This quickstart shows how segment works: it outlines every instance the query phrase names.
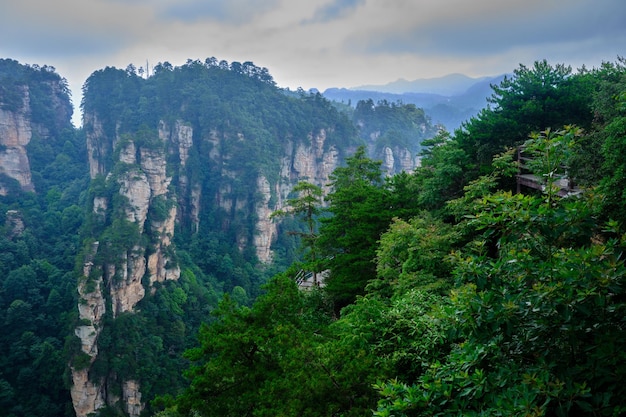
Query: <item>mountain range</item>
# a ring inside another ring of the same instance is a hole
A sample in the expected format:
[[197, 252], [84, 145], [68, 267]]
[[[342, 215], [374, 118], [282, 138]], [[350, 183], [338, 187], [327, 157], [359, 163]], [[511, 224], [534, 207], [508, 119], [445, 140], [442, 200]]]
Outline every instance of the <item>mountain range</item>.
[[472, 78], [461, 74], [451, 74], [441, 77], [409, 81], [402, 79], [382, 85], [364, 85], [352, 88], [328, 88], [322, 94], [330, 100], [355, 105], [360, 100], [371, 99], [375, 102], [385, 101], [390, 102], [401, 102], [405, 104], [413, 104], [423, 109], [430, 118], [433, 124], [441, 125], [449, 131], [453, 131], [465, 121], [476, 115], [479, 111], [487, 106], [487, 100], [492, 94], [491, 85], [500, 83], [505, 78], [505, 74], [489, 77]]

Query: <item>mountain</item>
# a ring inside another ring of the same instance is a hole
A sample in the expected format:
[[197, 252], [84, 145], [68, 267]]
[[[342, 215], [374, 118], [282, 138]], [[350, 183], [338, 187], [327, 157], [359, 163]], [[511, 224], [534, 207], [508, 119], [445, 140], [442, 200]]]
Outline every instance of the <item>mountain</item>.
[[383, 160], [386, 174], [415, 169], [421, 141], [436, 133], [422, 110], [412, 105], [366, 103], [350, 112], [342, 110], [318, 93], [290, 92], [277, 87], [266, 69], [251, 64], [208, 59], [174, 67], [167, 63], [158, 64], [149, 78], [141, 77], [134, 68], [120, 69], [109, 67], [95, 71], [84, 83], [82, 129], [72, 127], [70, 99], [64, 79], [50, 67], [25, 66], [10, 60], [0, 61], [0, 225], [0, 365], [0, 410], [8, 415], [86, 416], [95, 413], [136, 417], [150, 412], [150, 403], [156, 396], [172, 393], [186, 384], [180, 371], [186, 363], [181, 353], [193, 346], [200, 323], [211, 320], [211, 313], [226, 292], [242, 306], [257, 298], [266, 279], [299, 259], [298, 242], [285, 231], [300, 227], [295, 220], [272, 221], [270, 213], [284, 208], [294, 186], [304, 179], [328, 191], [331, 175], [360, 145], [366, 145], [371, 155]]
[[418, 93], [433, 94], [447, 96], [453, 96], [462, 94], [475, 84], [486, 81], [497, 77], [482, 77], [474, 78], [461, 74], [455, 73], [441, 77], [421, 79], [417, 79], [410, 81], [402, 79], [382, 85], [365, 85], [352, 88], [350, 90], [357, 90], [374, 91], [397, 94], [412, 93]]
[[399, 81], [381, 86], [364, 86], [351, 89], [341, 88], [328, 88], [322, 94], [330, 100], [355, 105], [358, 101], [371, 99], [375, 102], [383, 101], [413, 104], [424, 110], [434, 124], [442, 125], [449, 131], [453, 131], [476, 114], [488, 104], [486, 99], [492, 95], [491, 85], [500, 83], [505, 76], [489, 77], [474, 79], [458, 74], [427, 80], [416, 80], [412, 82]]

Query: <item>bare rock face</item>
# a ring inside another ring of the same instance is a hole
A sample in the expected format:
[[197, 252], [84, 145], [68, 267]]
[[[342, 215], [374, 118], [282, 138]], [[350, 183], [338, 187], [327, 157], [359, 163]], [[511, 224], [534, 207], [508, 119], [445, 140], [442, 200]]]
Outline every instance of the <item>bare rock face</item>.
[[84, 115], [83, 124], [85, 128], [87, 143], [87, 147], [90, 171], [90, 176], [93, 180], [98, 174], [102, 175], [106, 175], [105, 160], [110, 152], [112, 145], [107, 144], [106, 136], [102, 124], [96, 114], [88, 113]]
[[[167, 172], [165, 147], [153, 143], [147, 147], [140, 145], [131, 137], [108, 139], [96, 115], [85, 115], [91, 174], [92, 178], [102, 175], [107, 183], [117, 184], [118, 196], [111, 198], [101, 195], [94, 198], [93, 210], [103, 223], [108, 215], [123, 213], [124, 219], [138, 233], [137, 242], [141, 241], [140, 236], [146, 234], [160, 237], [156, 241], [147, 238], [148, 244], [138, 244], [97, 259], [98, 245], [94, 247], [85, 264], [84, 276], [78, 289], [80, 297], [78, 308], [81, 320], [75, 332], [81, 343], [81, 349], [94, 362], [98, 354], [97, 342], [102, 326], [102, 315], [109, 309], [114, 318], [125, 312], [133, 312], [138, 302], [142, 300], [152, 284], [169, 279], [179, 279], [180, 271], [178, 265], [171, 263], [168, 257], [168, 248], [171, 244], [177, 212], [176, 205], [169, 193], [171, 178]], [[71, 392], [77, 417], [86, 417], [101, 408], [121, 401], [122, 407], [129, 416], [139, 416], [144, 407], [139, 382], [132, 380], [120, 381], [122, 396], [118, 398], [110, 394], [108, 377], [96, 382], [89, 379], [90, 366], [84, 369], [72, 369], [73, 386]], [[184, 142], [191, 133], [183, 128], [179, 128]], [[116, 148], [117, 160], [106, 162]], [[149, 277], [148, 284], [142, 282], [145, 275]], [[160, 206], [155, 208], [157, 200]], [[150, 214], [154, 211], [160, 214]]]
[[[102, 291], [102, 277], [92, 274], [94, 265], [93, 259], [97, 252], [99, 243], [93, 243], [83, 265], [83, 277], [78, 284], [79, 301], [78, 306], [80, 323], [75, 330], [76, 336], [81, 340], [81, 351], [90, 358], [90, 364], [96, 359], [98, 352], [97, 339], [101, 329], [99, 325], [105, 312], [106, 308]], [[105, 405], [105, 397], [103, 385], [92, 382], [89, 378], [89, 367], [81, 369], [71, 368], [73, 384], [71, 390], [71, 395], [74, 408], [77, 417], [84, 417]]]
[[382, 169], [389, 177], [389, 175], [393, 175], [394, 166], [395, 164], [395, 160], [392, 149], [389, 147], [384, 147], [383, 152]]
[[145, 406], [141, 401], [141, 393], [139, 389], [139, 382], [132, 380], [128, 381], [124, 381], [122, 388], [122, 396], [123, 402], [125, 406], [125, 410], [129, 417], [138, 417], [143, 410]]
[[415, 157], [408, 149], [396, 147], [393, 148], [385, 146], [382, 151], [382, 164], [381, 168], [386, 176], [392, 176], [398, 173], [403, 172], [412, 173], [419, 165], [419, 158], [416, 154]]
[[170, 208], [167, 218], [163, 221], [152, 221], [152, 229], [153, 233], [160, 237], [159, 241], [154, 248], [155, 252], [149, 255], [147, 262], [147, 271], [149, 276], [150, 286], [156, 282], [162, 282], [166, 280], [178, 280], [180, 277], [180, 267], [175, 264], [170, 266], [166, 251], [171, 243], [171, 239], [174, 234], [175, 221], [177, 217], [177, 208], [174, 206]]
[[89, 380], [89, 374], [87, 369], [77, 371], [72, 369], [72, 375], [73, 385], [71, 391], [72, 400], [75, 413], [77, 417], [86, 417], [93, 415], [94, 411], [104, 407], [106, 404], [101, 384], [95, 384]]
[[[23, 87], [22, 107], [16, 111], [9, 111], [5, 110], [0, 107], [0, 172], [18, 181], [22, 189], [26, 191], [34, 191], [34, 186], [32, 182], [31, 175], [30, 164], [26, 150], [26, 146], [30, 143], [32, 136], [32, 127], [28, 115], [30, 107], [30, 101], [27, 87]], [[0, 195], [7, 195], [8, 191], [4, 188], [0, 188]]]
[[[309, 135], [306, 142], [297, 143], [294, 147], [294, 141], [288, 141], [284, 149], [285, 153], [281, 159], [280, 176], [279, 182], [273, 187], [263, 175], [257, 179], [257, 190], [260, 196], [256, 203], [256, 215], [258, 219], [254, 241], [257, 257], [261, 262], [266, 263], [272, 260], [271, 245], [277, 236], [277, 226], [270, 218], [271, 213], [276, 210], [284, 208], [283, 203], [297, 182], [304, 180], [320, 186], [324, 192], [328, 192], [329, 175], [340, 165], [339, 153], [335, 147], [325, 147], [326, 137], [326, 131], [322, 129], [317, 135]], [[274, 195], [275, 207], [269, 207]]]
[[166, 175], [166, 162], [164, 152], [150, 149], [142, 149], [140, 151], [140, 162], [141, 168], [147, 177], [152, 196], [158, 196], [166, 194], [172, 178]]
[[141, 248], [136, 245], [133, 249], [122, 254], [122, 259], [121, 266], [117, 267], [111, 263], [107, 265], [108, 269], [106, 274], [110, 281], [110, 292], [113, 316], [115, 317], [124, 312], [132, 311], [136, 304], [143, 299], [145, 293], [145, 289], [142, 284], [141, 280], [146, 270], [147, 259], [141, 253]]
[[130, 164], [137, 164], [137, 154], [136, 156], [137, 150], [134, 141], [128, 141], [125, 145], [121, 147], [119, 155], [119, 161], [123, 163]]
[[270, 183], [264, 176], [260, 176], [257, 180], [257, 186], [262, 198], [258, 200], [256, 207], [256, 212], [258, 219], [257, 228], [257, 232], [254, 237], [254, 243], [258, 259], [262, 262], [266, 263], [272, 261], [272, 255], [270, 247], [273, 239], [276, 236], [277, 230], [276, 224], [270, 218], [272, 211], [269, 207], [269, 203], [271, 196], [270, 187]]
[[125, 206], [126, 216], [127, 220], [133, 223], [137, 223], [142, 231], [146, 219], [152, 194], [152, 190], [145, 173], [137, 169], [138, 170], [132, 170], [120, 176], [119, 180], [120, 186], [119, 193], [126, 198], [128, 202]]
[[185, 124], [180, 120], [176, 122], [174, 129], [174, 133], [178, 147], [181, 166], [186, 166], [186, 163], [189, 156], [189, 151], [193, 145], [193, 131], [192, 127], [186, 124]]
[[291, 181], [289, 190], [300, 180], [305, 180], [317, 185], [328, 191], [328, 179], [330, 175], [340, 164], [339, 153], [334, 146], [326, 148], [325, 144], [326, 138], [326, 132], [323, 128], [317, 135], [310, 135], [307, 142], [299, 143], [296, 147], [294, 152], [291, 156], [291, 166], [284, 167], [288, 170]]
[[[182, 205], [181, 210], [177, 211], [177, 219], [180, 221], [183, 215], [188, 216], [194, 230], [197, 231], [199, 226], [199, 218], [201, 189], [198, 184], [191, 185], [185, 170], [189, 156], [189, 152], [193, 145], [193, 128], [181, 120], [177, 120], [172, 128], [162, 120], [159, 124], [158, 133], [159, 138], [165, 143], [170, 144], [171, 152], [178, 152], [181, 169], [179, 171], [178, 182], [179, 196], [184, 196], [189, 195], [189, 205]], [[161, 178], [166, 178], [165, 171], [159, 171]], [[165, 161], [161, 161], [163, 170], [166, 168]], [[169, 186], [169, 182], [168, 184], [160, 188], [163, 190]], [[157, 160], [150, 165], [156, 166]], [[150, 170], [149, 166], [143, 169]], [[156, 171], [152, 168], [152, 172]]]
[[412, 153], [407, 149], [400, 149], [398, 152], [398, 162], [400, 171], [403, 171], [408, 173], [412, 173], [415, 169], [415, 168], [419, 167], [419, 156], [410, 154]]

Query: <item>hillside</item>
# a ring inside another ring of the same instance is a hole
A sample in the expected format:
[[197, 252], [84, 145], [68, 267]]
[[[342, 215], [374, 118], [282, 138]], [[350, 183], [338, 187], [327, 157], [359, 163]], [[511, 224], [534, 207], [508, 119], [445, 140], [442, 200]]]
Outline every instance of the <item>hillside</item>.
[[[372, 106], [377, 111], [359, 121], [370, 129], [365, 137], [351, 119], [318, 94], [292, 94], [276, 87], [269, 72], [250, 63], [228, 63], [211, 58], [203, 62], [191, 60], [181, 67], [160, 63], [146, 79], [132, 65], [123, 70], [109, 67], [94, 72], [83, 85], [83, 127], [78, 131], [71, 126], [70, 98], [64, 80], [50, 67], [25, 66], [10, 60], [0, 62], [2, 168], [3, 266], [6, 279], [0, 280], [0, 298], [4, 336], [0, 345], [4, 369], [0, 379], [6, 393], [0, 400], [7, 415], [24, 413], [85, 416], [95, 412], [114, 412], [135, 416], [148, 411], [150, 400], [184, 387], [182, 352], [193, 344], [201, 322], [211, 320], [210, 312], [226, 292], [243, 304], [255, 299], [268, 278], [303, 256], [286, 230], [300, 227], [293, 219], [271, 220], [270, 213], [283, 208], [294, 186], [301, 180], [311, 181], [327, 193], [331, 175], [359, 145], [366, 144], [374, 155], [385, 155], [388, 175], [415, 168], [421, 141], [435, 133], [418, 108], [401, 106]], [[24, 372], [47, 385], [27, 387]], [[28, 355], [17, 351], [22, 342], [30, 346]], [[15, 326], [16, 317], [24, 317], [24, 326]]]
[[[490, 104], [452, 133], [432, 125], [425, 110], [413, 104], [371, 99], [345, 104], [329, 101], [320, 94], [280, 90], [264, 67], [210, 58], [176, 67], [162, 62], [148, 78], [133, 67], [97, 69], [84, 83], [83, 128], [73, 129], [69, 94], [64, 80], [52, 67], [26, 66], [11, 60], [0, 60], [0, 414], [8, 416], [120, 417], [267, 416], [598, 415], [620, 415], [624, 411], [626, 278], [625, 239], [626, 66], [623, 58], [589, 71], [541, 62], [518, 68], [491, 89]], [[297, 279], [308, 272], [320, 283], [305, 291], [298, 288]], [[535, 188], [525, 188], [518, 178], [521, 169], [535, 182]], [[519, 166], [516, 151], [521, 145], [529, 159]]]
[[[542, 416], [621, 415], [626, 407], [623, 387], [626, 301], [624, 166], [622, 155], [626, 141], [626, 68], [623, 60], [575, 73], [568, 66], [538, 62], [532, 67], [520, 67], [493, 89], [492, 108], [483, 110], [459, 130], [424, 141], [422, 165], [409, 175], [401, 173], [383, 181], [381, 166], [360, 149], [332, 174], [326, 217], [317, 219], [318, 233], [308, 235], [309, 258], [299, 268], [323, 273], [324, 287], [303, 292], [296, 287], [297, 268], [275, 276], [252, 306], [242, 308], [226, 298], [216, 312], [218, 320], [200, 330], [200, 347], [189, 351], [189, 387], [165, 404], [162, 417], [244, 415], [351, 415], [398, 416], [473, 415]], [[517, 187], [517, 147], [523, 145], [527, 159], [523, 168], [534, 175], [537, 188]], [[292, 203], [294, 208], [320, 208], [314, 193], [303, 192]], [[578, 185], [575, 194], [560, 188], [563, 177]]]

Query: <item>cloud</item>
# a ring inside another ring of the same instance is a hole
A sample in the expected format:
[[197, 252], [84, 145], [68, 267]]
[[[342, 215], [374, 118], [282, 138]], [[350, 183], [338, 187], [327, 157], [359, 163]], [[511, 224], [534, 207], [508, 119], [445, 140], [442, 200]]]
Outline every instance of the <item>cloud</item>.
[[[507, 4], [493, 0], [462, 4], [456, 1], [440, 2], [442, 7], [449, 6], [453, 11], [444, 13], [433, 8], [423, 10], [430, 19], [405, 20], [399, 15], [394, 26], [390, 19], [389, 24], [374, 29], [366, 36], [352, 37], [349, 43], [367, 53], [410, 53], [430, 56], [441, 55], [451, 55], [476, 58], [532, 46], [537, 47], [567, 43], [577, 43], [602, 38], [626, 39], [626, 26], [623, 19], [626, 14], [626, 3], [622, 0], [605, 0], [600, 3], [578, 0], [551, 0], [534, 4], [530, 1], [524, 4]], [[420, 13], [417, 7], [413, 12]]]
[[332, 2], [324, 5], [316, 10], [314, 16], [309, 22], [325, 22], [333, 20], [340, 17], [344, 17], [350, 11], [366, 3], [365, 0], [333, 0]]
[[173, 3], [162, 9], [161, 18], [168, 20], [172, 18], [181, 20], [187, 22], [194, 22], [202, 20], [211, 20], [229, 24], [243, 24], [248, 22], [257, 16], [273, 9], [277, 4], [278, 0], [230, 0], [226, 1], [220, 0], [184, 0]]
[[7, 42], [2, 48], [2, 52], [11, 56], [20, 55], [27, 49], [30, 55], [35, 55], [42, 59], [57, 58], [61, 56], [84, 56], [105, 54], [114, 52], [124, 44], [125, 40], [122, 36], [116, 36], [79, 32], [71, 29], [63, 30], [58, 29], [52, 30], [45, 27], [36, 27], [26, 28], [15, 25], [0, 25], [0, 39], [15, 39], [19, 37], [19, 43]]
[[69, 56], [85, 56], [111, 53], [122, 48], [135, 33], [136, 26], [131, 23], [145, 13], [145, 9], [134, 7], [112, 7], [100, 2], [91, 2], [76, 0], [60, 0], [53, 2], [42, 2], [35, 0], [22, 0], [18, 2], [11, 2], [11, 7], [5, 1], [0, 7], [0, 36], [3, 40], [2, 51], [8, 53], [16, 52], [39, 56], [43, 58]]

